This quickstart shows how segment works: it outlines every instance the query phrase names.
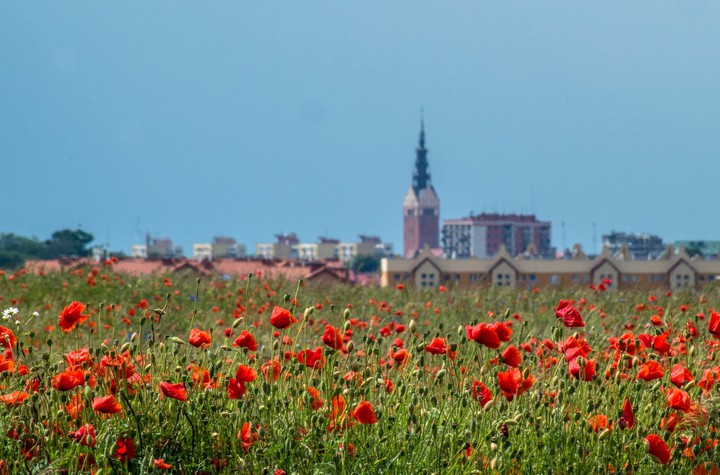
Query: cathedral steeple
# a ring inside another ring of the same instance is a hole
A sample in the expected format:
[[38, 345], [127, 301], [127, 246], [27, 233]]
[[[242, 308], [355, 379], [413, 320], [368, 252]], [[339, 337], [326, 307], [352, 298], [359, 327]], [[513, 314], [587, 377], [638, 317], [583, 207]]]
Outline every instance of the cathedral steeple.
[[425, 147], [425, 140], [424, 119], [421, 119], [421, 127], [419, 139], [419, 145], [416, 150], [415, 170], [413, 174], [413, 188], [416, 194], [419, 194], [420, 190], [430, 187], [430, 175], [428, 171], [427, 150]]
[[403, 202], [403, 232], [404, 254], [406, 258], [413, 258], [426, 246], [436, 250], [439, 246], [439, 199], [434, 189], [430, 183], [430, 175], [428, 171], [427, 152], [425, 145], [425, 139], [424, 118], [421, 118], [421, 124], [418, 147], [416, 149], [415, 169], [413, 173], [412, 182]]

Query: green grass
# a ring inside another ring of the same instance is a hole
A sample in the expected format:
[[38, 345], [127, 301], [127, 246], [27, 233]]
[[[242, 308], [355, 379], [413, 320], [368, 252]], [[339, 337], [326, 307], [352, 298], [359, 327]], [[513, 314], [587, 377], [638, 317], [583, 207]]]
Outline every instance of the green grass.
[[[488, 289], [424, 291], [338, 286], [319, 290], [285, 281], [243, 280], [197, 280], [191, 276], [130, 278], [105, 267], [38, 277], [21, 273], [0, 276], [0, 294], [4, 308], [17, 307], [20, 312], [2, 325], [12, 329], [18, 341], [12, 352], [16, 370], [0, 373], [1, 395], [23, 390], [31, 395], [19, 405], [0, 407], [0, 457], [9, 473], [149, 473], [166, 471], [155, 465], [159, 459], [172, 466], [170, 473], [272, 473], [279, 468], [289, 474], [528, 473], [688, 473], [712, 466], [720, 457], [717, 441], [718, 385], [706, 391], [697, 385], [705, 370], [717, 367], [718, 340], [709, 333], [708, 322], [714, 308], [720, 308], [717, 288], [703, 293], [656, 294], [604, 292], [582, 289], [561, 292]], [[546, 339], [556, 344], [577, 333], [593, 350], [584, 358], [596, 360], [597, 377], [587, 382], [570, 377], [563, 352], [541, 348]], [[534, 380], [530, 388], [510, 401], [499, 392], [497, 373], [509, 370], [498, 357], [511, 344], [522, 349], [520, 372]], [[626, 333], [656, 335], [668, 330], [672, 350], [662, 355], [647, 347], [630, 357], [610, 348], [609, 339]], [[663, 390], [671, 387], [670, 368], [677, 362], [690, 369], [696, 382], [684, 387], [697, 407], [686, 415], [668, 407]], [[69, 366], [64, 355], [85, 346], [91, 350], [92, 362], [84, 367], [86, 382], [69, 392], [53, 389], [52, 379]], [[512, 337], [495, 350], [466, 339], [466, 324], [512, 322]], [[227, 385], [240, 364], [256, 369], [258, 376], [240, 399], [228, 399]], [[58, 329], [58, 316], [73, 300], [87, 305], [88, 320], [68, 333]], [[587, 326], [565, 329], [554, 315], [559, 299], [573, 300]], [[669, 464], [659, 464], [647, 452], [643, 439], [652, 432], [661, 436], [673, 450]], [[638, 363], [654, 358], [667, 370], [664, 377], [654, 381], [636, 380]], [[280, 331], [268, 323], [274, 306], [288, 308], [299, 321]], [[327, 323], [346, 334], [345, 351], [328, 348], [321, 340]], [[107, 416], [91, 409], [94, 399], [113, 393], [123, 411]], [[351, 414], [361, 401], [371, 402], [378, 420], [376, 424], [359, 424]], [[158, 388], [161, 381], [186, 384], [187, 401], [165, 397]], [[427, 353], [424, 346], [438, 336], [457, 352], [455, 358]], [[297, 353], [322, 347], [324, 366], [312, 368], [298, 361]], [[477, 379], [490, 389], [494, 400], [484, 408], [472, 397], [472, 385]], [[198, 349], [187, 343], [192, 327], [211, 333], [212, 345]], [[93, 425], [96, 435], [93, 446], [81, 444], [69, 435], [85, 424]], [[249, 330], [258, 341], [257, 352], [231, 345], [241, 330]], [[632, 428], [621, 429], [619, 421], [624, 400], [630, 399], [636, 420]], [[277, 381], [266, 381], [260, 366], [276, 358], [283, 369]], [[136, 454], [124, 462], [116, 454], [118, 439], [132, 438]], [[661, 420], [680, 413], [683, 419], [672, 433], [660, 428]], [[595, 433], [588, 420], [595, 415], [606, 415], [608, 426]], [[192, 366], [208, 371], [206, 385], [193, 381]], [[66, 407], [73, 397], [84, 405], [74, 419]], [[409, 355], [404, 363], [392, 358], [400, 341]], [[308, 386], [316, 389], [323, 402], [315, 410]], [[345, 412], [333, 415], [332, 400], [345, 402]], [[238, 436], [245, 422], [252, 428], [245, 444]], [[126, 379], [129, 366], [143, 384], [134, 384]], [[699, 336], [689, 337], [686, 322], [694, 322]], [[661, 314], [663, 326], [650, 325], [651, 316]], [[124, 367], [107, 365], [124, 353]], [[618, 356], [618, 371], [608, 368]]]

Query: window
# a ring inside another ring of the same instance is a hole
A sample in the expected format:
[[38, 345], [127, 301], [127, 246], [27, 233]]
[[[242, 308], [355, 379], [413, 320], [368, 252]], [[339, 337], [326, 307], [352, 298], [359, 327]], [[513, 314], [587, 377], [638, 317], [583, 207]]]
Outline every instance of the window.
[[477, 280], [477, 274], [470, 274], [469, 278], [470, 282], [476, 282]]
[[550, 277], [550, 283], [553, 285], [557, 285], [560, 283], [560, 279], [559, 275], [555, 274], [552, 274]]
[[626, 275], [622, 275], [621, 280], [621, 282], [626, 283], [628, 282], [628, 276]]
[[537, 281], [537, 277], [536, 274], [531, 274], [530, 273], [529, 278], [531, 282], [535, 282]]
[[579, 281], [580, 280], [578, 275], [577, 274], [573, 274], [571, 279], [573, 283], [578, 283]]

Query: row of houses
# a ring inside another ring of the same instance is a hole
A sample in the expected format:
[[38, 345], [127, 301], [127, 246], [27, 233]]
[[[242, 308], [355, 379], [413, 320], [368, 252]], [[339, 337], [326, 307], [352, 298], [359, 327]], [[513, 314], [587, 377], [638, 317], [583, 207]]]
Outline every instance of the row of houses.
[[[107, 260], [107, 264], [114, 272], [132, 276], [189, 274], [214, 278], [241, 278], [250, 274], [260, 278], [272, 279], [281, 278], [292, 281], [302, 280], [308, 284], [320, 286], [349, 283], [369, 283], [368, 276], [356, 274], [336, 261], [324, 261], [302, 262], [295, 260], [276, 260], [254, 259], [245, 260], [227, 259], [205, 260], [200, 261], [186, 258], [148, 259], [132, 259]], [[67, 271], [72, 271], [76, 269], [97, 267], [99, 263], [95, 260], [88, 258], [67, 258], [50, 260], [32, 260], [26, 262], [26, 269], [33, 273], [45, 273]]]
[[706, 260], [689, 257], [683, 248], [676, 250], [670, 245], [658, 260], [633, 260], [626, 249], [614, 255], [606, 246], [599, 255], [589, 259], [577, 244], [570, 259], [529, 259], [522, 256], [512, 257], [503, 246], [490, 260], [473, 258], [459, 260], [439, 258], [427, 246], [413, 259], [382, 259], [380, 285], [387, 286], [401, 284], [424, 288], [455, 285], [466, 288], [488, 286], [523, 288], [539, 288], [546, 287], [569, 288], [602, 284], [609, 289], [625, 289], [653, 290], [661, 288], [671, 290], [686, 288], [699, 290], [720, 278], [720, 259]]

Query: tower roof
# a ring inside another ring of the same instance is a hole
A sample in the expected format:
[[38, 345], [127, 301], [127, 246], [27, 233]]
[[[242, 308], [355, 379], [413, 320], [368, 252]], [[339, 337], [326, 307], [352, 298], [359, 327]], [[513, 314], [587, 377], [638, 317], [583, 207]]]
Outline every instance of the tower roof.
[[416, 194], [419, 195], [421, 189], [432, 188], [430, 181], [430, 173], [428, 172], [427, 151], [425, 147], [425, 141], [424, 118], [421, 121], [421, 127], [419, 139], [419, 144], [416, 150], [415, 170], [413, 174], [413, 179], [412, 186]]

